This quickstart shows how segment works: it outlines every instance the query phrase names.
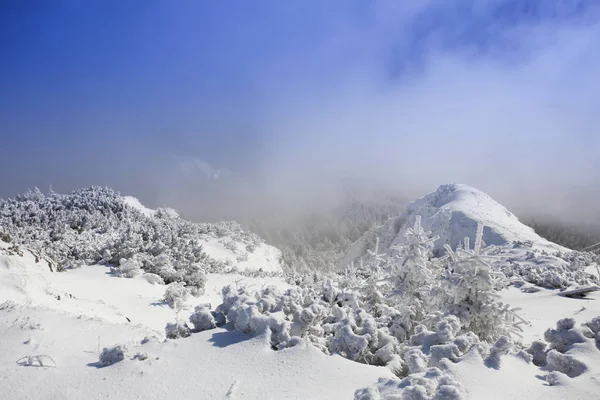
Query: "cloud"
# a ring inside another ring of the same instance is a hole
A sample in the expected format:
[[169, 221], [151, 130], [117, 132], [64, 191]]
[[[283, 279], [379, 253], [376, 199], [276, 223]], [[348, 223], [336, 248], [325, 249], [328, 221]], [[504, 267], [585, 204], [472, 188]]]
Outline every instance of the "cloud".
[[[11, 150], [0, 161], [6, 172], [5, 189], [44, 184], [39, 177], [63, 190], [89, 184], [105, 184], [137, 197], [150, 206], [167, 205], [198, 219], [236, 218], [265, 214], [284, 213], [334, 203], [348, 187], [392, 192], [418, 197], [444, 183], [460, 182], [479, 187], [518, 213], [539, 212], [584, 216], [598, 207], [595, 201], [600, 195], [600, 136], [597, 132], [600, 97], [599, 9], [597, 2], [581, 0], [464, 0], [405, 2], [395, 1], [287, 1], [243, 5], [190, 5], [191, 9], [172, 7], [167, 11], [150, 7], [134, 19], [125, 18], [127, 29], [110, 31], [112, 43], [100, 52], [84, 45], [78, 52], [94, 51], [87, 64], [77, 65], [84, 72], [93, 67], [99, 69], [98, 82], [88, 88], [89, 80], [62, 82], [71, 76], [61, 66], [77, 52], [60, 59], [61, 41], [50, 35], [41, 35], [56, 47], [53, 85], [37, 85], [46, 75], [29, 76], [4, 103], [15, 106], [2, 116], [15, 136], [11, 148], [30, 149], [28, 143], [42, 143], [24, 157]], [[95, 18], [87, 36], [105, 38], [93, 30], [105, 25]], [[119, 60], [119, 64], [97, 65], [97, 53], [104, 59]], [[65, 25], [63, 35], [78, 38]], [[18, 84], [20, 75], [5, 75]], [[13, 53], [18, 62], [28, 65], [26, 60]], [[14, 70], [28, 71], [16, 62]], [[106, 153], [113, 162], [105, 164]]]
[[180, 167], [184, 174], [194, 174], [199, 171], [208, 179], [213, 180], [217, 180], [226, 177], [231, 174], [230, 170], [225, 168], [221, 169], [217, 169], [212, 166], [206, 161], [202, 159], [193, 157], [179, 157], [179, 163]]

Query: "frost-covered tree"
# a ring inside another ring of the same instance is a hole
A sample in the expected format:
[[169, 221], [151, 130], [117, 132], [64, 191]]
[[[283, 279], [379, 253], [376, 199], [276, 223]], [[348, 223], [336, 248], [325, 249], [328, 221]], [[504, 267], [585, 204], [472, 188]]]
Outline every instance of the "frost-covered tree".
[[435, 241], [439, 239], [439, 236], [433, 236], [431, 231], [425, 231], [421, 224], [421, 216], [417, 214], [413, 227], [406, 230], [404, 236], [406, 241], [401, 245], [392, 246], [392, 249], [398, 251], [397, 258], [401, 259], [395, 266], [393, 270], [393, 274], [400, 284], [410, 285], [414, 287], [419, 287], [429, 283], [434, 279], [434, 275], [429, 264], [434, 246]]
[[495, 246], [483, 247], [483, 224], [478, 224], [474, 246], [471, 250], [468, 237], [464, 238], [463, 246], [460, 246], [454, 251], [446, 244], [447, 258], [446, 274], [443, 281], [446, 291], [445, 296], [439, 299], [446, 312], [459, 317], [464, 329], [472, 331], [484, 340], [497, 340], [501, 335], [516, 334], [521, 331], [520, 325], [524, 322], [516, 313], [517, 309], [502, 303], [499, 299], [497, 291], [505, 287], [507, 283], [503, 274], [495, 269], [491, 263], [497, 259], [494, 254], [497, 250]]

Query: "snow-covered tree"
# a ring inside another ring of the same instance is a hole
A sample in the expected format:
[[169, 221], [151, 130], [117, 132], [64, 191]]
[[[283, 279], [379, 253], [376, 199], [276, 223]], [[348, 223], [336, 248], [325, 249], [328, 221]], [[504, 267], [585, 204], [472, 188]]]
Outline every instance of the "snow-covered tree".
[[520, 325], [524, 322], [516, 313], [517, 309], [513, 308], [499, 301], [498, 291], [507, 285], [504, 275], [493, 267], [491, 263], [498, 258], [494, 255], [497, 249], [493, 246], [483, 247], [483, 224], [478, 224], [474, 247], [470, 248], [469, 237], [464, 238], [463, 247], [459, 246], [454, 252], [448, 245], [445, 246], [447, 253], [447, 264], [444, 285], [447, 295], [439, 299], [446, 312], [459, 317], [465, 330], [472, 331], [484, 340], [495, 340], [502, 335], [517, 334], [521, 331]]

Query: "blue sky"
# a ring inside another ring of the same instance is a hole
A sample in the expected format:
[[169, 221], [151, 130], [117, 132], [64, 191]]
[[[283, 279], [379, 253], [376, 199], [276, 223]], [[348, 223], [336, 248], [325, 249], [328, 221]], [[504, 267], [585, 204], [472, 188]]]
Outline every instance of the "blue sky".
[[135, 195], [150, 205], [167, 204], [192, 214], [200, 205], [211, 213], [220, 205], [227, 212], [272, 202], [286, 202], [339, 187], [341, 181], [401, 189], [416, 195], [451, 181], [470, 183], [518, 206], [514, 193], [526, 193], [533, 207], [561, 187], [578, 195], [571, 198], [554, 197], [554, 208], [567, 207], [600, 187], [596, 172], [600, 166], [599, 101], [600, 35], [598, 1], [463, 0], [410, 2], [386, 1], [102, 1], [34, 1], [7, 0], [0, 2], [0, 196], [10, 196], [34, 186], [64, 191], [94, 184], [107, 185]]

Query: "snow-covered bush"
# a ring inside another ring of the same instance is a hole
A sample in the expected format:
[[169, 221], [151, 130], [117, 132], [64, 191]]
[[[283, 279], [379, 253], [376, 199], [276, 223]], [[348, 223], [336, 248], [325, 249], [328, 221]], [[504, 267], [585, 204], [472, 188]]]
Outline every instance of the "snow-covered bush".
[[417, 400], [460, 400], [465, 398], [461, 385], [449, 375], [439, 368], [429, 368], [421, 372], [410, 375], [402, 380], [381, 378], [376, 385], [357, 390], [354, 397], [355, 400], [373, 400], [388, 399]]
[[537, 340], [532, 342], [530, 346], [526, 351], [532, 356], [532, 362], [537, 366], [544, 366], [547, 364], [546, 355], [546, 349], [547, 345], [544, 341]]
[[204, 280], [197, 272], [227, 272], [230, 268], [223, 262], [210, 258], [198, 243], [200, 235], [220, 236], [234, 245], [236, 241], [244, 246], [256, 247], [263, 242], [257, 235], [245, 231], [236, 222], [222, 222], [214, 224], [193, 223], [183, 220], [173, 210], [157, 209], [151, 216], [128, 204], [120, 194], [108, 188], [92, 187], [67, 194], [52, 193], [45, 195], [38, 190], [28, 192], [13, 199], [0, 199], [0, 225], [16, 244], [24, 244], [32, 248], [43, 250], [43, 255], [55, 261], [60, 269], [85, 264], [103, 263], [113, 265], [116, 273], [126, 276], [136, 275], [138, 269], [158, 275], [167, 283], [176, 282], [185, 282], [189, 288], [197, 287], [197, 291], [203, 290]]
[[115, 345], [117, 346], [108, 347], [104, 347], [99, 357], [99, 363], [103, 366], [108, 366], [124, 360], [128, 356], [129, 352], [127, 347], [123, 345]]
[[336, 353], [353, 360], [376, 365], [386, 365], [395, 372], [401, 372], [401, 362], [397, 349], [397, 340], [389, 334], [387, 327], [380, 325], [376, 319], [361, 308], [352, 294], [343, 292], [329, 284], [325, 284], [321, 291], [294, 287], [282, 292], [270, 287], [251, 293], [242, 288], [235, 289], [230, 286], [223, 288], [223, 303], [217, 307], [217, 311], [223, 312], [229, 322], [239, 331], [251, 333], [267, 333], [273, 349], [280, 349], [294, 345], [301, 339], [307, 340], [327, 354]]
[[164, 285], [165, 283], [164, 281], [159, 275], [151, 273], [146, 273], [142, 276], [151, 284], [156, 285]]
[[166, 337], [170, 339], [175, 339], [189, 337], [191, 334], [191, 330], [187, 324], [183, 321], [178, 320], [172, 323], [167, 323], [165, 329]]
[[547, 363], [546, 368], [550, 371], [558, 371], [572, 378], [580, 375], [587, 370], [586, 365], [581, 362], [571, 355], [561, 353], [554, 349], [547, 352]]
[[571, 349], [574, 344], [585, 342], [585, 337], [579, 330], [573, 329], [575, 326], [575, 320], [572, 318], [566, 318], [559, 320], [556, 324], [556, 329], [549, 328], [544, 334], [544, 338], [550, 345], [550, 349], [555, 349], [562, 354]]
[[217, 322], [209, 309], [202, 305], [198, 305], [195, 309], [194, 313], [188, 318], [194, 327], [194, 332], [198, 332], [206, 330], [213, 329], [217, 327]]
[[595, 339], [596, 345], [600, 350], [600, 316], [595, 318], [590, 321], [584, 323], [583, 326], [584, 328], [583, 333], [587, 338]]
[[509, 339], [505, 336], [501, 336], [490, 349], [489, 354], [485, 361], [487, 365], [495, 368], [499, 368], [501, 361], [501, 357], [508, 354], [513, 348], [513, 345]]
[[183, 282], [175, 282], [166, 286], [165, 292], [163, 296], [163, 300], [172, 308], [178, 312], [182, 310], [185, 306], [185, 302], [189, 297], [189, 293], [185, 286]]
[[135, 257], [128, 260], [121, 259], [119, 263], [119, 267], [120, 275], [127, 278], [132, 278], [140, 274], [141, 272], [142, 263]]

